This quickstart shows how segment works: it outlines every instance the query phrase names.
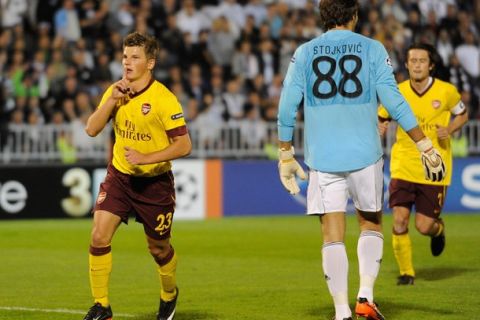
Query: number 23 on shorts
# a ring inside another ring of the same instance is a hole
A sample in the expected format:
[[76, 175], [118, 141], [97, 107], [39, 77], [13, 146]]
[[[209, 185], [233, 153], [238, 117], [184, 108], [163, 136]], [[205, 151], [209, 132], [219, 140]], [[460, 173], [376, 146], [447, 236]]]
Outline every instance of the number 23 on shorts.
[[171, 212], [167, 212], [169, 213], [163, 214], [163, 213], [158, 215], [156, 220], [160, 223], [158, 225], [155, 229], [155, 231], [156, 231], [161, 235], [165, 234], [170, 228], [172, 224], [173, 213]]

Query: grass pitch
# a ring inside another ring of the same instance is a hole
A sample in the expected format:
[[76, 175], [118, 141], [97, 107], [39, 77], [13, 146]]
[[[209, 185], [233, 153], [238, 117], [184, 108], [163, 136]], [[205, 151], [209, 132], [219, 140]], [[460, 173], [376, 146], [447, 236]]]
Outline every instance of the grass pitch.
[[[174, 225], [173, 243], [179, 256], [178, 281], [180, 291], [176, 320], [204, 320], [208, 319], [241, 320], [273, 319], [330, 320], [334, 312], [321, 267], [321, 247], [320, 226], [317, 218], [301, 216], [276, 216], [272, 217], [248, 217], [201, 221], [177, 221]], [[81, 319], [92, 304], [88, 280], [88, 249], [91, 220], [50, 220], [0, 221], [0, 319], [56, 320]], [[384, 259], [375, 290], [375, 296], [382, 312], [388, 320], [403, 319], [460, 319], [480, 319], [480, 308], [478, 298], [480, 294], [480, 215], [443, 214], [446, 224], [447, 244], [445, 252], [439, 257], [432, 257], [429, 250], [429, 238], [420, 236], [411, 224], [411, 232], [417, 276], [414, 286], [400, 287], [396, 285], [397, 269], [391, 249], [391, 216], [386, 214], [384, 223], [385, 235]], [[159, 285], [154, 263], [147, 251], [142, 226], [132, 221], [129, 226], [121, 225], [112, 244], [114, 262], [110, 288], [110, 296], [115, 319], [153, 320], [158, 305]], [[356, 257], [357, 223], [353, 215], [349, 215], [346, 243], [350, 262], [350, 301], [353, 308], [358, 286], [358, 269]]]

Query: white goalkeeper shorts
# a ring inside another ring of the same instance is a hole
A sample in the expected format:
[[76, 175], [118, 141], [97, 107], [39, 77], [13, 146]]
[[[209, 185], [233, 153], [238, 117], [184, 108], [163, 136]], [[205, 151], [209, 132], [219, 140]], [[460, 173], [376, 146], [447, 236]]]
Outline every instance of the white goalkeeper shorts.
[[309, 173], [309, 182], [307, 192], [307, 214], [311, 215], [318, 214], [323, 214], [333, 212], [346, 212], [348, 199], [352, 198], [355, 208], [362, 211], [371, 212], [377, 212], [382, 209], [383, 201], [383, 157], [375, 163], [362, 169], [354, 171], [335, 173], [328, 173], [312, 170]]

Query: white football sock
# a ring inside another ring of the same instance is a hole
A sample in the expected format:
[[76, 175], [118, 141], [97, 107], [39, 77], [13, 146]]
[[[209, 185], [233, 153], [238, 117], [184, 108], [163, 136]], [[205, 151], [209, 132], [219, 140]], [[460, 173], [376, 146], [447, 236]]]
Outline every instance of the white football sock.
[[328, 288], [334, 302], [336, 315], [336, 319], [341, 319], [351, 317], [351, 311], [348, 302], [348, 260], [344, 243], [342, 242], [325, 243], [322, 248], [323, 264], [323, 269]]
[[360, 286], [357, 298], [366, 298], [369, 302], [373, 302], [373, 289], [375, 281], [379, 271], [383, 253], [383, 236], [380, 232], [372, 231], [363, 231], [360, 235], [357, 247], [357, 253], [359, 264]]

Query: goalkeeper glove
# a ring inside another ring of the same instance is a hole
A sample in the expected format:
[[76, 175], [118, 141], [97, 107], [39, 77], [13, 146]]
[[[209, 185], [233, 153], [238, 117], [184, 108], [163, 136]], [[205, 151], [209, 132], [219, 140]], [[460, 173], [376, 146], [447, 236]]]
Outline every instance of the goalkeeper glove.
[[280, 179], [284, 187], [293, 195], [299, 193], [300, 189], [296, 181], [296, 176], [299, 176], [302, 180], [306, 180], [306, 175], [303, 169], [295, 159], [294, 157], [294, 148], [292, 147], [288, 150], [279, 149], [278, 153], [279, 155], [279, 169]]
[[438, 182], [444, 180], [446, 171], [444, 163], [439, 153], [433, 146], [432, 141], [426, 137], [416, 143], [417, 148], [421, 153], [421, 158], [425, 173], [425, 178], [434, 182]]

